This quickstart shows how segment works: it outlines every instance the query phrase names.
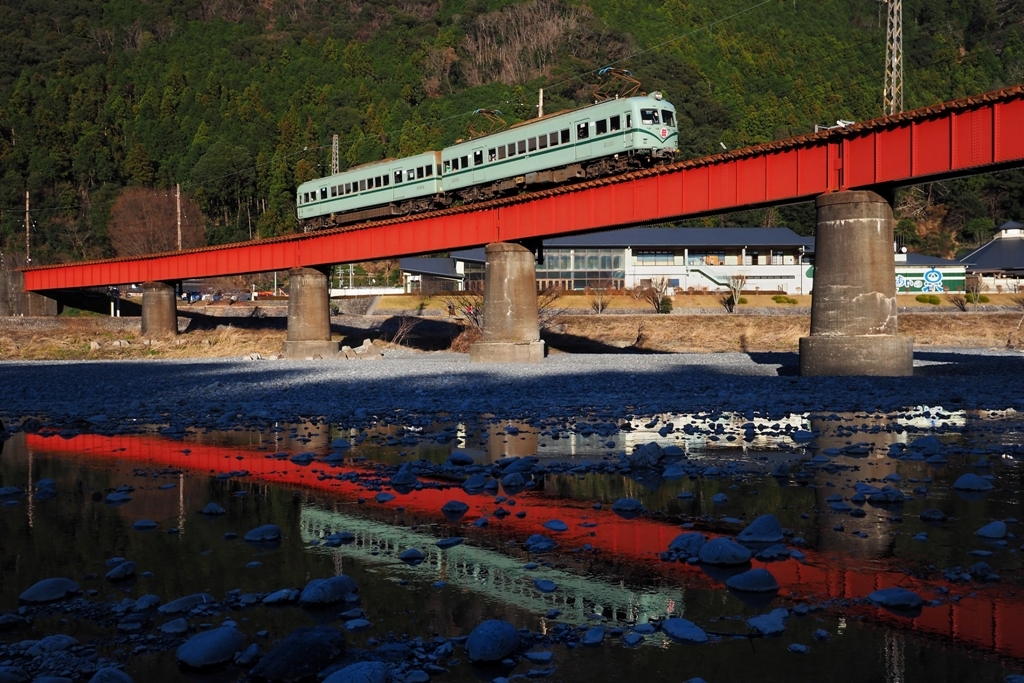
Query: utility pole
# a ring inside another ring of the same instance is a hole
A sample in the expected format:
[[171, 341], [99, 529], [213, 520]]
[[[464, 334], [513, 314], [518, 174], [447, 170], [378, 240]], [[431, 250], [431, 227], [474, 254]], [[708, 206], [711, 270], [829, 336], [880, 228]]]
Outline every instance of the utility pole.
[[334, 134], [332, 138], [332, 161], [331, 163], [332, 175], [337, 175], [339, 172], [339, 138], [338, 134]]
[[887, 0], [888, 9], [887, 24], [886, 57], [884, 93], [884, 114], [888, 116], [902, 112], [904, 107], [903, 88], [903, 50], [902, 27], [902, 0]]
[[539, 91], [538, 118], [542, 118], [544, 115], [544, 91], [542, 87]]
[[181, 214], [180, 189], [180, 182], [176, 186], [176, 202], [177, 224], [177, 250], [182, 250]]
[[26, 189], [25, 194], [25, 229], [26, 251], [26, 261], [29, 265], [31, 262], [30, 249], [30, 195], [29, 190]]

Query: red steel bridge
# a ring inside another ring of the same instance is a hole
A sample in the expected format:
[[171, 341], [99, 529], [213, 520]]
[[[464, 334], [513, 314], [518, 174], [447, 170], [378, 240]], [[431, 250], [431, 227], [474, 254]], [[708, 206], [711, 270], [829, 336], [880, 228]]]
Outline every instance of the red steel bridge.
[[994, 171], [1024, 164], [1024, 85], [844, 127], [613, 177], [466, 206], [318, 232], [162, 254], [24, 269], [25, 291], [43, 291], [145, 282], [163, 282], [381, 259], [474, 247], [497, 242], [527, 242], [560, 235], [655, 223], [738, 210], [804, 201], [829, 192], [871, 189], [885, 191], [895, 187]]

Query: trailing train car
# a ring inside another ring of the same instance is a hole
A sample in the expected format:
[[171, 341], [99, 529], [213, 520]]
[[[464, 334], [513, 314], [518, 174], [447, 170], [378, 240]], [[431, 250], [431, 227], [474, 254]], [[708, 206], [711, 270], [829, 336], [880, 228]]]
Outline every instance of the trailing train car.
[[507, 130], [459, 143], [442, 150], [442, 184], [446, 193], [452, 194], [464, 201], [475, 201], [496, 196], [518, 187], [563, 182], [576, 178], [591, 178], [622, 172], [649, 164], [654, 159], [675, 156], [678, 144], [678, 133], [674, 106], [663, 100], [659, 92], [651, 95], [608, 100], [581, 109], [558, 113], [518, 124]]
[[432, 151], [410, 157], [386, 160], [362, 165], [338, 174], [306, 182], [299, 186], [296, 197], [297, 212], [300, 222], [306, 230], [328, 227], [338, 224], [421, 211], [446, 203], [443, 193], [441, 173], [441, 153]]
[[675, 155], [679, 144], [675, 107], [656, 92], [650, 95], [606, 100], [590, 106], [520, 123], [509, 129], [458, 143], [439, 152], [432, 151], [406, 158], [371, 163], [334, 175], [301, 184], [296, 195], [298, 218], [305, 231], [376, 218], [413, 213], [446, 206], [456, 199], [466, 202], [485, 200], [528, 186], [555, 184], [579, 178], [594, 178], [635, 169]]

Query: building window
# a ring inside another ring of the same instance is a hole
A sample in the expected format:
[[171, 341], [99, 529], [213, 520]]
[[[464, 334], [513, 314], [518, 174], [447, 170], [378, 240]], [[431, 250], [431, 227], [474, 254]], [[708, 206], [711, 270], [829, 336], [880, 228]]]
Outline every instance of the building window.
[[674, 265], [674, 253], [669, 251], [639, 251], [636, 253], [637, 265], [650, 266], [661, 266]]

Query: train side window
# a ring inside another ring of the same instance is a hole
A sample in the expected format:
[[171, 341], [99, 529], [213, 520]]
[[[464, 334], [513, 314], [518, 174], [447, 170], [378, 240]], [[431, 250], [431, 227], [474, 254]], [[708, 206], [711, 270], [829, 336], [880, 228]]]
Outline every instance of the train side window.
[[627, 129], [628, 129], [632, 127], [632, 120], [631, 113], [627, 113], [626, 115], [625, 124]]
[[425, 173], [424, 172], [424, 167], [418, 167], [415, 169], [416, 173], [416, 179], [420, 179], [424, 178]]
[[366, 190], [366, 181], [364, 180], [359, 180], [358, 183], [359, 191], [361, 192]]
[[397, 170], [393, 172], [394, 177], [394, 181], [397, 185], [398, 184], [402, 182], [402, 172], [401, 170]]
[[466, 156], [461, 157], [461, 166], [464, 170], [465, 169], [469, 167], [468, 159], [468, 155]]
[[433, 164], [431, 164], [424, 167], [425, 177], [429, 177], [433, 176]]
[[473, 160], [474, 166], [478, 166], [483, 164], [483, 150], [477, 150], [473, 152]]
[[538, 137], [538, 143], [539, 149], [543, 149], [547, 148], [548, 144], [548, 135], [542, 135]]
[[506, 149], [504, 145], [503, 145], [497, 148], [497, 155], [499, 160], [507, 158], [506, 157]]
[[662, 123], [667, 126], [674, 126], [674, 115], [672, 111], [668, 110], [662, 110]]
[[444, 162], [444, 173], [448, 173], [451, 169], [452, 164], [452, 160], [447, 160], [445, 161]]
[[509, 143], [507, 146], [507, 153], [510, 157], [515, 155], [516, 153], [516, 147], [515, 143]]
[[412, 181], [415, 179], [416, 173], [415, 169], [408, 169], [407, 172], [407, 181]]
[[374, 187], [379, 189], [382, 185], [382, 181], [381, 177], [378, 177], [374, 178]]
[[496, 157], [496, 149], [492, 148], [488, 150], [488, 161], [491, 162], [495, 161]]
[[559, 136], [558, 132], [552, 132], [549, 136], [551, 147], [559, 145]]
[[615, 132], [621, 130], [621, 118], [618, 114], [609, 118], [609, 125], [610, 131]]
[[560, 133], [560, 140], [562, 144], [566, 144], [570, 142], [570, 129], [563, 129]]
[[520, 140], [522, 141], [518, 141], [517, 146], [519, 155], [520, 154], [525, 154], [526, 152], [526, 141], [524, 140]]
[[576, 125], [576, 134], [577, 140], [583, 140], [589, 138], [589, 123], [585, 122]]
[[322, 187], [324, 188], [320, 188], [320, 199], [322, 200], [327, 199], [327, 187]]
[[607, 133], [607, 122], [604, 118], [595, 122], [595, 134], [599, 135]]
[[390, 179], [388, 175], [384, 175], [383, 178], [383, 184], [385, 187], [389, 186]]
[[657, 125], [659, 122], [659, 117], [656, 109], [640, 109], [641, 123], [644, 125]]
[[331, 186], [330, 191], [330, 196], [332, 197], [336, 197], [337, 195], [336, 190], [337, 190], [336, 186]]
[[449, 162], [445, 162], [447, 172], [449, 165], [452, 170], [459, 170], [459, 159], [456, 157]]
[[536, 151], [537, 147], [537, 139], [534, 137], [527, 139], [528, 151], [532, 152]]
[[309, 194], [307, 191], [304, 195], [303, 203], [308, 203], [309, 201]]

